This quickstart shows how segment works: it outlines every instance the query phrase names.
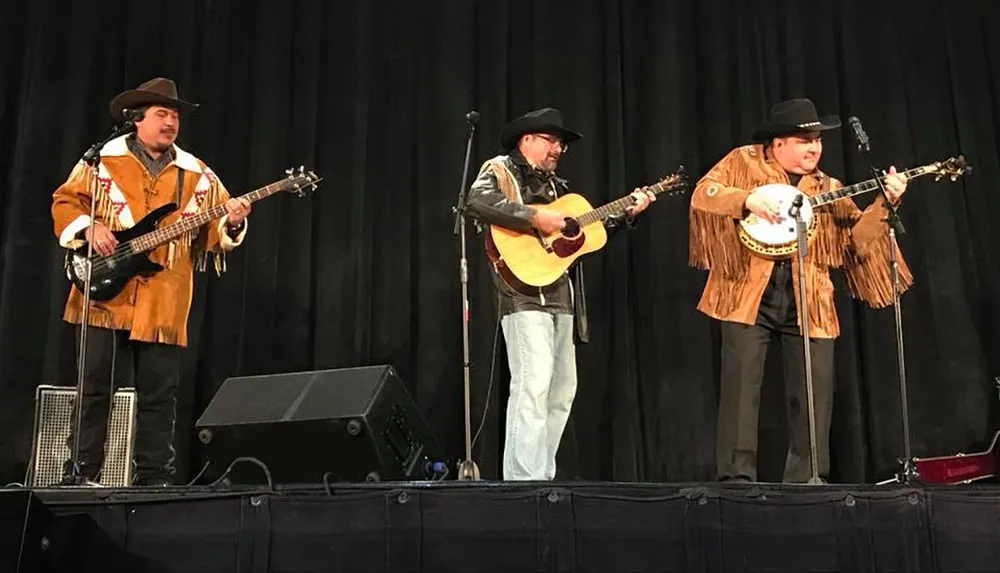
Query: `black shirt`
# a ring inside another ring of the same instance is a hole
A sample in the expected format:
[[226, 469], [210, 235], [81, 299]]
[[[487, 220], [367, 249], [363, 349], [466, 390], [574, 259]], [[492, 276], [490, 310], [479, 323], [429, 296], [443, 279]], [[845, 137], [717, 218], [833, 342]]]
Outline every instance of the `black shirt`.
[[[761, 299], [756, 324], [768, 327], [775, 330], [794, 333], [798, 331], [792, 274], [791, 258], [785, 258], [775, 262], [767, 285]], [[786, 173], [792, 186], [797, 186], [804, 175], [793, 173]]]

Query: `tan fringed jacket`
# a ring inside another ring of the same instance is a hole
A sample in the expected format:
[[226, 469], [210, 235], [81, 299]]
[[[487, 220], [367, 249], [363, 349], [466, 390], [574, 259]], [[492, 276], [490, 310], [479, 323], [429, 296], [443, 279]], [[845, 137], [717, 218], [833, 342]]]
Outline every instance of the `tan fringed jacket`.
[[[235, 240], [225, 233], [227, 222], [224, 216], [219, 221], [157, 248], [148, 254], [153, 261], [165, 265], [165, 269], [149, 277], [134, 277], [115, 298], [104, 302], [92, 301], [88, 322], [91, 326], [130, 331], [131, 340], [162, 343], [187, 346], [187, 321], [192, 299], [194, 267], [204, 270], [207, 256], [213, 256], [216, 273], [222, 273], [225, 267], [224, 253], [241, 244], [248, 227], [246, 223]], [[124, 136], [108, 143], [100, 152], [96, 213], [97, 220], [113, 231], [129, 228], [153, 209], [174, 201], [178, 191], [178, 169], [184, 169], [178, 209], [161, 221], [160, 228], [225, 202], [230, 197], [223, 184], [203, 162], [175, 146], [175, 159], [155, 178], [129, 150]], [[55, 232], [62, 247], [74, 249], [84, 244], [83, 233], [90, 223], [89, 169], [81, 162], [53, 195], [52, 214]], [[63, 317], [68, 323], [81, 323], [83, 295], [72, 286]]]
[[[717, 319], [747, 324], [755, 324], [760, 302], [771, 273], [774, 263], [751, 253], [739, 240], [735, 224], [743, 217], [746, 198], [754, 188], [771, 183], [790, 183], [786, 174], [773, 158], [765, 157], [763, 145], [747, 145], [733, 150], [713, 167], [696, 185], [690, 207], [689, 262], [693, 266], [710, 272], [697, 310]], [[840, 332], [829, 268], [843, 268], [851, 295], [877, 308], [892, 305], [892, 285], [889, 264], [888, 230], [883, 220], [887, 213], [882, 200], [876, 200], [862, 213], [850, 198], [844, 198], [814, 210], [814, 216], [818, 217], [816, 234], [810, 241], [805, 261], [805, 274], [809, 298], [810, 336], [818, 338], [836, 338]], [[801, 178], [797, 187], [809, 197], [819, 193], [827, 176], [818, 170]], [[912, 284], [912, 276], [902, 256], [897, 253], [901, 292]], [[796, 307], [800, 308], [797, 259], [792, 258], [792, 270]], [[842, 185], [831, 177], [828, 188], [835, 189]]]

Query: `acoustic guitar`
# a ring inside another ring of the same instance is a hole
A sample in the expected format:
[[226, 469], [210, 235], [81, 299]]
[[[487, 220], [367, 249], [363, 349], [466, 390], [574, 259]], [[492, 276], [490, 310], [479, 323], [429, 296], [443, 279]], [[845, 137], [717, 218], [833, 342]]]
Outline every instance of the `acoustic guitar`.
[[[794, 186], [779, 183], [759, 186], [753, 191], [769, 198], [777, 205], [782, 220], [774, 224], [751, 213], [739, 222], [738, 234], [745, 247], [763, 258], [783, 258], [796, 253], [796, 220], [788, 214], [795, 198], [803, 193]], [[815, 209], [838, 200], [880, 189], [879, 183], [875, 178], [805, 198], [800, 209], [800, 215], [807, 226], [807, 236], [810, 241], [815, 233], [817, 219], [812, 216]], [[907, 170], [901, 173], [909, 179], [927, 175], [935, 175], [935, 181], [947, 176], [953, 181], [970, 170], [964, 158], [960, 156]]]
[[[486, 234], [486, 251], [489, 259], [496, 269], [512, 288], [520, 290], [518, 282], [531, 287], [542, 287], [552, 284], [562, 276], [574, 262], [584, 255], [595, 252], [604, 247], [607, 241], [607, 233], [603, 223], [605, 219], [622, 214], [637, 201], [631, 194], [595, 209], [584, 197], [578, 194], [569, 193], [544, 206], [565, 215], [565, 227], [560, 231], [546, 236], [536, 229], [523, 233], [492, 224]], [[673, 195], [681, 193], [686, 186], [685, 175], [682, 167], [678, 172], [665, 177], [654, 184], [639, 189], [644, 192]]]

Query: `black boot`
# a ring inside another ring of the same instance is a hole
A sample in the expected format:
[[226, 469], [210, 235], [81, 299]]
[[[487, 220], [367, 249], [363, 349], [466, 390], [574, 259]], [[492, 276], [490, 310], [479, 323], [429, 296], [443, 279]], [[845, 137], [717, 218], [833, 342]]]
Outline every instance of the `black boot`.
[[74, 472], [73, 462], [69, 460], [64, 464], [63, 471], [63, 476], [58, 485], [66, 486], [105, 487], [99, 483], [100, 478], [101, 464], [97, 463], [79, 462], [77, 465], [77, 471]]

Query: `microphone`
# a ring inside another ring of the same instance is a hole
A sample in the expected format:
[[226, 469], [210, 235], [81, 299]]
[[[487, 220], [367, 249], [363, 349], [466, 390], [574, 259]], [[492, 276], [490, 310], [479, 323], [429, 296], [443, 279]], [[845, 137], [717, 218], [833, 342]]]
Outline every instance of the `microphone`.
[[469, 111], [465, 117], [467, 122], [471, 125], [475, 125], [480, 118], [480, 113], [476, 111]]
[[791, 205], [789, 209], [789, 214], [792, 218], [797, 219], [799, 215], [801, 207], [803, 203], [803, 195], [800, 193], [794, 197]]
[[855, 116], [851, 116], [848, 120], [848, 124], [851, 126], [855, 140], [858, 146], [859, 151], [867, 152], [870, 151], [869, 139], [863, 128], [859, 119]]
[[143, 113], [141, 110], [137, 110], [128, 108], [122, 108], [122, 115], [126, 121], [132, 122], [141, 120], [143, 117]]

